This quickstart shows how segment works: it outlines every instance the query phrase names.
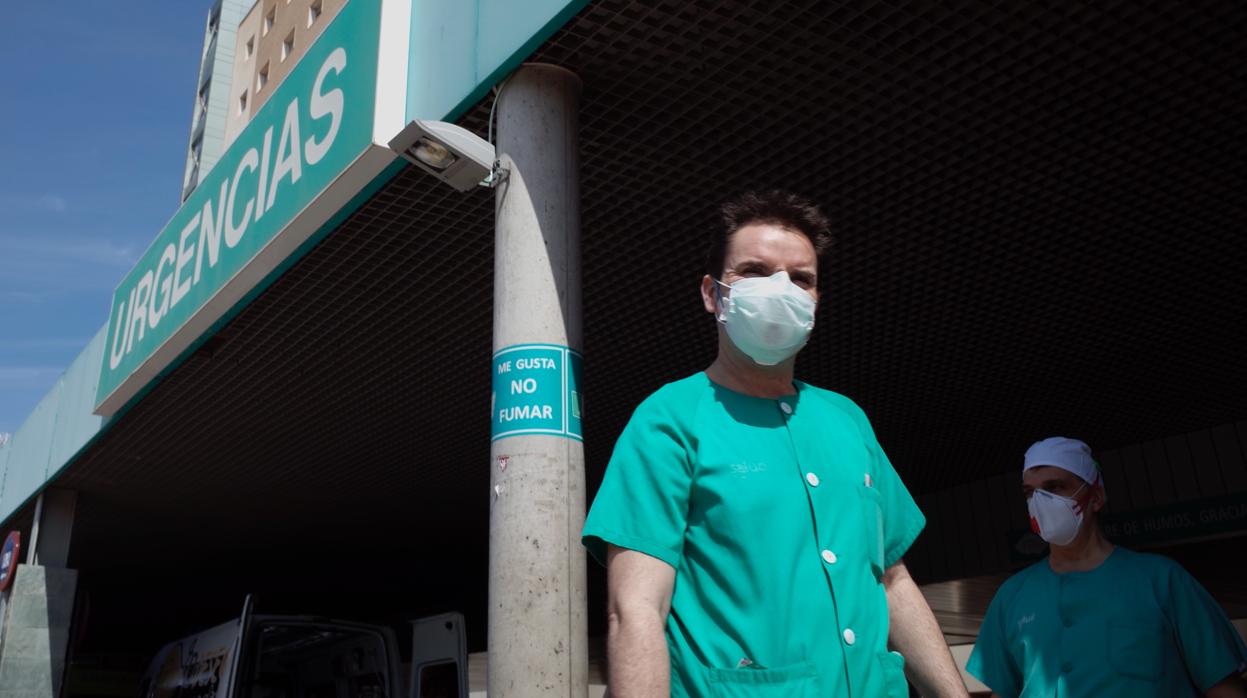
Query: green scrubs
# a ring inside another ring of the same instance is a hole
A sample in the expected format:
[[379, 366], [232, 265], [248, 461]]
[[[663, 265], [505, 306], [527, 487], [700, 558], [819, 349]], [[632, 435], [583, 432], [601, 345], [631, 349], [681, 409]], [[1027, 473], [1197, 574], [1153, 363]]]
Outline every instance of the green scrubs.
[[1214, 599], [1177, 563], [1162, 556], [1138, 553], [1117, 547], [1098, 568], [1086, 572], [1054, 573], [1046, 559], [1009, 578], [996, 593], [985, 618], [976, 644], [966, 669], [1003, 698], [1022, 696], [1118, 696], [1135, 698], [1199, 696], [1232, 673], [1246, 669], [1247, 647]]
[[738, 696], [800, 698], [808, 696], [908, 696], [901, 655], [887, 651], [888, 611], [881, 574], [904, 554], [926, 522], [880, 447], [864, 412], [844, 396], [796, 382], [796, 394], [772, 400], [747, 396], [716, 385], [701, 373], [661, 388], [639, 406], [618, 441], [584, 528], [584, 543], [598, 561], [605, 561], [607, 543], [639, 551], [672, 565], [676, 573], [666, 635], [670, 652], [673, 696]]

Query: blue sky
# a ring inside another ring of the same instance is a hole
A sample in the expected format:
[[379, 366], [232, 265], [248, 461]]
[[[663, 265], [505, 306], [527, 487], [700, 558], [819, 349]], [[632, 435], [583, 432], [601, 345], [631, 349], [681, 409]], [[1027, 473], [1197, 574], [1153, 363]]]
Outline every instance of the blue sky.
[[0, 33], [0, 151], [0, 432], [14, 432], [107, 318], [112, 290], [177, 208], [206, 14], [212, 0], [78, 0], [74, 1], [5, 3]]

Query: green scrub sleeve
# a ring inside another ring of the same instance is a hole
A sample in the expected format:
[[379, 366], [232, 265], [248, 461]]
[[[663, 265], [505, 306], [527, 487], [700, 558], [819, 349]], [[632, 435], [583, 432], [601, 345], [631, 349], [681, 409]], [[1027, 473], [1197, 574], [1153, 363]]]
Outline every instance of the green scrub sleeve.
[[673, 405], [666, 401], [664, 391], [660, 390], [638, 406], [617, 442], [600, 487], [587, 517], [581, 541], [599, 563], [605, 564], [608, 544], [641, 552], [677, 568], [682, 555], [693, 469], [691, 455], [694, 451], [687, 426], [679, 418], [676, 407], [687, 413], [693, 411], [694, 405]]
[[865, 445], [872, 456], [875, 466], [872, 483], [880, 495], [883, 520], [884, 570], [900, 560], [926, 525], [926, 519], [883, 450], [864, 411], [852, 401], [841, 396], [842, 406], [847, 408], [859, 428]]
[[1016, 698], [1021, 692], [1022, 678], [1019, 670], [1008, 651], [1005, 627], [1006, 585], [999, 590], [993, 599], [982, 622], [976, 642], [966, 665], [966, 671], [979, 680], [1002, 698]]
[[1233, 674], [1247, 670], [1247, 650], [1241, 637], [1222, 609], [1206, 590], [1181, 566], [1174, 562], [1168, 576], [1169, 589], [1166, 613], [1176, 633], [1179, 646], [1189, 673], [1201, 692], [1207, 692], [1212, 686]]
[[884, 520], [884, 570], [900, 561], [925, 526], [926, 521], [924, 516], [882, 449], [871, 434], [871, 445], [876, 454], [876, 485], [881, 495]]

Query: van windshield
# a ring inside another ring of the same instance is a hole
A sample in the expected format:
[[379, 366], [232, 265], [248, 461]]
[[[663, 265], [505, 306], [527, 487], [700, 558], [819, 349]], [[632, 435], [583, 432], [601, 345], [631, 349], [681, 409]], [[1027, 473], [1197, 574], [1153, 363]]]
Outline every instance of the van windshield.
[[393, 694], [387, 680], [388, 663], [383, 638], [376, 632], [337, 625], [304, 623], [264, 623], [258, 629], [252, 666], [249, 671], [252, 680], [243, 683], [242, 695], [248, 698], [400, 698]]

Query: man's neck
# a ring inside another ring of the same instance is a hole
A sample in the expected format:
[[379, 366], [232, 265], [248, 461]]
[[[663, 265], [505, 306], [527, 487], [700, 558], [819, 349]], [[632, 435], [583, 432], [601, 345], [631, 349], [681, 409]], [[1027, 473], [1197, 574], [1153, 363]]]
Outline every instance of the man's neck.
[[1086, 521], [1078, 536], [1069, 545], [1063, 546], [1051, 545], [1048, 562], [1052, 570], [1057, 573], [1090, 571], [1100, 566], [1114, 550], [1114, 545], [1104, 537], [1098, 525], [1092, 521]]
[[793, 394], [797, 391], [793, 384], [793, 358], [774, 366], [764, 366], [758, 365], [734, 347], [721, 332], [718, 355], [715, 360], [705, 371], [711, 381], [733, 391], [756, 397], [772, 399]]

